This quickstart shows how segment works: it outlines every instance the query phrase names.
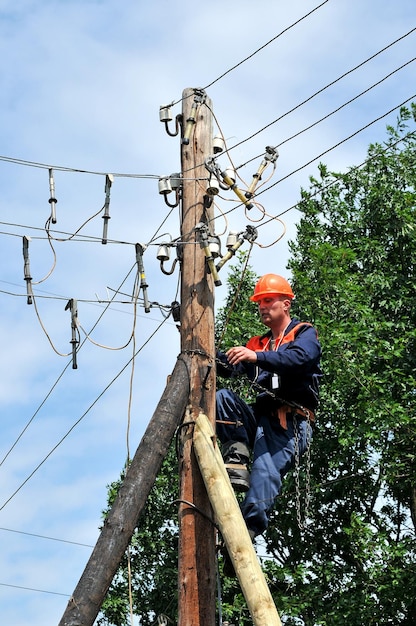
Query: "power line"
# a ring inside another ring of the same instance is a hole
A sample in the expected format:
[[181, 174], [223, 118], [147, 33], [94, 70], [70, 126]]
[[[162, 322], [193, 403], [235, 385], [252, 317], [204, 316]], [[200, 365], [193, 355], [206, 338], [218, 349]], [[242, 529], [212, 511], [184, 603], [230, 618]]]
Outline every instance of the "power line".
[[[255, 137], [271, 126], [280, 121], [287, 116], [292, 113], [341, 80], [366, 64], [384, 52], [416, 31], [416, 27], [415, 27], [378, 51], [357, 65], [345, 72], [337, 78], [318, 90], [295, 106], [251, 135], [230, 147], [230, 151]], [[245, 165], [251, 161], [248, 161], [242, 165]]]
[[281, 146], [295, 138], [319, 124], [344, 108], [348, 105], [355, 101], [363, 95], [367, 93], [374, 88], [378, 86], [383, 82], [402, 69], [408, 66], [408, 65], [416, 60], [416, 57], [414, 57], [408, 61], [388, 74], [378, 81], [374, 83], [370, 86], [355, 96], [332, 111], [315, 122], [309, 125], [288, 138], [280, 142], [276, 147], [281, 147]]
[[[255, 137], [268, 128], [292, 113], [341, 80], [366, 64], [390, 48], [416, 31], [416, 27], [414, 27], [355, 66], [351, 68], [280, 116], [267, 124], [251, 135], [230, 147], [227, 151], [230, 151]], [[48, 164], [5, 156], [0, 156], [0, 161], [3, 161], [25, 166], [67, 172], [106, 176], [106, 172]], [[330, 0], [324, 2], [267, 42], [250, 55], [224, 73], [216, 79], [207, 85], [204, 89], [208, 88], [263, 49], [275, 40], [314, 12]], [[113, 177], [159, 180], [161, 176], [157, 174], [121, 173], [114, 173]], [[242, 165], [241, 167], [259, 157], [257, 156]], [[128, 243], [126, 242], [110, 241], [113, 243]], [[53, 231], [58, 233], [61, 231]]]
[[314, 13], [316, 11], [327, 3], [330, 0], [326, 0], [317, 6], [308, 13], [303, 16], [286, 28], [280, 32], [280, 33], [264, 44], [252, 53], [226, 71], [217, 78], [204, 87], [204, 91], [210, 87], [234, 70], [239, 67], [247, 61], [252, 58], [261, 51], [281, 36], [287, 32]]
[[294, 170], [274, 183], [270, 185], [259, 193], [263, 193], [269, 190], [281, 182], [309, 165], [326, 154], [330, 152], [344, 143], [348, 141], [377, 122], [383, 119], [396, 110], [400, 108], [416, 98], [416, 94], [414, 94], [398, 105], [395, 106], [386, 112], [365, 125], [343, 139], [328, 149], [322, 152], [306, 163], [298, 168]]
[[[112, 385], [122, 374], [134, 359], [157, 333], [166, 321], [166, 317], [156, 329], [141, 346], [107, 385], [65, 434], [39, 463], [20, 485], [8, 498], [0, 507], [1, 512], [13, 498], [34, 475], [65, 440], [76, 427], [80, 423], [103, 396]], [[6, 456], [12, 451], [10, 450]]]
[[5, 583], [0, 583], [0, 587], [1, 586], [18, 589], [23, 590], [36, 592], [61, 596], [70, 597], [70, 594], [66, 594], [62, 593], [39, 589], [16, 585], [9, 584]]
[[[385, 147], [383, 152], [388, 152], [392, 148], [403, 141], [408, 138], [412, 138], [416, 137], [416, 132], [413, 131], [408, 133], [404, 136], [400, 138], [392, 144]], [[260, 225], [263, 226], [269, 223], [277, 217], [280, 217], [285, 214], [294, 209], [298, 209], [298, 208], [302, 201], [300, 201], [288, 208], [278, 214]], [[336, 179], [329, 183], [324, 187], [311, 194], [312, 197], [320, 193], [324, 190], [329, 188], [338, 182]], [[376, 155], [373, 156], [369, 157], [359, 165], [355, 166], [354, 165], [355, 169], [359, 169], [365, 166], [378, 156]]]
[[[260, 191], [256, 196], [257, 197], [264, 193], [288, 178], [311, 164], [324, 155], [330, 152], [372, 125], [373, 124], [379, 121], [394, 111], [416, 98], [416, 94], [399, 104], [359, 129], [339, 142], [313, 158], [306, 163], [299, 167], [266, 188]], [[297, 203], [264, 221], [258, 224], [258, 228], [266, 225], [292, 210], [298, 208], [300, 202]], [[222, 215], [215, 218], [215, 220], [234, 211], [243, 206], [241, 203], [234, 206], [234, 207], [227, 211], [222, 212]], [[366, 159], [362, 164], [356, 167], [362, 167], [371, 159]], [[416, 133], [412, 132], [406, 136], [412, 136]], [[404, 138], [400, 138], [396, 143], [400, 143]], [[388, 150], [389, 146], [385, 149]]]
[[93, 548], [94, 546], [90, 544], [86, 544], [78, 542], [47, 536], [42, 535], [18, 530], [0, 527], [0, 531], [4, 531], [18, 534], [36, 538], [64, 543], [84, 547]]
[[[57, 165], [53, 165], [40, 162], [32, 161], [1, 155], [0, 156], [0, 161], [11, 163], [17, 165], [43, 169], [51, 169], [64, 172], [85, 174], [102, 176], [106, 176], [108, 172], [90, 170], [78, 168]], [[157, 180], [160, 178], [159, 174], [118, 173], [112, 173], [113, 177], [125, 178], [146, 179]]]

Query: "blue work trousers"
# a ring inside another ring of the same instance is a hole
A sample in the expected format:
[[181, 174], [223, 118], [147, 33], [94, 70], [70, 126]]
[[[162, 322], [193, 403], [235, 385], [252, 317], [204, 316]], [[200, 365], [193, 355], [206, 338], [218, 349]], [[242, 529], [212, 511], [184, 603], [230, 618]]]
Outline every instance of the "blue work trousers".
[[295, 427], [298, 433], [299, 456], [305, 452], [312, 435], [312, 430], [306, 419], [300, 416], [294, 421], [291, 417], [287, 421], [287, 430], [281, 427], [276, 416], [256, 414], [252, 407], [243, 401], [234, 391], [222, 389], [217, 392], [216, 402], [217, 412], [217, 435], [221, 442], [235, 441], [244, 442], [252, 453], [252, 460], [250, 480], [250, 487], [240, 507], [248, 529], [253, 531], [257, 535], [263, 533], [268, 526], [269, 516], [275, 501], [281, 490], [283, 477], [294, 466], [295, 456]]

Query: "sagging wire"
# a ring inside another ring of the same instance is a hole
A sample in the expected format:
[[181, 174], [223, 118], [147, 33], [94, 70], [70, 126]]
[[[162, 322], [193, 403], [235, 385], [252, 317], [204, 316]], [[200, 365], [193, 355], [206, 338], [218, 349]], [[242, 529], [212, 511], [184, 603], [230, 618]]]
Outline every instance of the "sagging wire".
[[32, 285], [40, 282], [33, 283], [30, 270], [29, 245], [31, 238], [25, 235], [23, 238], [23, 248], [24, 270], [24, 280], [26, 281], [27, 297], [27, 305], [33, 305], [40, 325], [55, 353], [60, 356], [66, 357], [70, 355], [70, 353], [60, 353], [55, 347], [42, 321], [38, 310], [35, 296], [33, 290]]
[[55, 353], [60, 356], [66, 357], [72, 354], [72, 368], [77, 370], [77, 347], [80, 343], [79, 334], [79, 328], [84, 333], [87, 340], [98, 347], [116, 351], [124, 349], [129, 345], [134, 335], [134, 331], [137, 318], [137, 302], [140, 289], [143, 290], [145, 313], [150, 312], [150, 304], [147, 293], [147, 285], [142, 257], [145, 247], [140, 244], [136, 244], [137, 281], [139, 284], [138, 292], [133, 294], [134, 303], [133, 312], [134, 317], [133, 322], [133, 330], [127, 342], [121, 346], [115, 347], [107, 346], [94, 341], [86, 330], [81, 325], [78, 318], [78, 311], [77, 300], [73, 298], [69, 300], [64, 310], [70, 310], [71, 314], [71, 338], [70, 342], [72, 346], [71, 353], [62, 353], [57, 350], [52, 341], [40, 317], [32, 287], [33, 284], [30, 269], [29, 247], [30, 237], [24, 235], [23, 240], [24, 276], [27, 286], [27, 303], [34, 305], [35, 311], [42, 329]]
[[32, 284], [40, 284], [49, 278], [52, 274], [56, 266], [57, 260], [57, 255], [52, 241], [65, 242], [74, 239], [86, 225], [96, 217], [104, 210], [104, 222], [102, 242], [103, 244], [107, 244], [107, 237], [108, 221], [110, 218], [109, 212], [110, 194], [111, 185], [114, 178], [111, 174], [106, 174], [105, 193], [105, 201], [103, 207], [82, 223], [75, 231], [65, 238], [54, 237], [51, 233], [50, 225], [56, 223], [56, 212], [54, 211], [55, 203], [58, 201], [54, 197], [54, 193], [55, 189], [52, 169], [49, 169], [50, 175], [49, 181], [51, 197], [48, 201], [51, 203], [52, 211], [45, 224], [44, 230], [45, 230], [49, 244], [51, 248], [53, 256], [53, 263], [48, 273], [40, 280]]
[[[143, 256], [146, 246], [139, 243], [137, 243], [135, 248], [136, 252], [136, 275], [131, 299], [133, 303], [133, 321], [131, 333], [126, 343], [118, 347], [112, 347], [95, 342], [86, 332], [78, 322], [79, 326], [86, 336], [89, 341], [98, 347], [115, 351], [124, 350], [133, 340], [133, 353], [135, 349], [135, 332], [137, 320], [137, 308], [141, 288], [143, 291], [143, 303], [146, 314], [150, 312], [152, 306], [158, 305], [163, 314], [163, 305], [159, 305], [156, 303], [150, 303], [147, 291], [148, 286], [145, 274], [143, 260]], [[170, 315], [171, 307], [165, 306], [164, 308], [169, 309], [165, 319]], [[119, 290], [115, 293], [121, 293]], [[129, 294], [121, 294], [125, 296]], [[111, 288], [107, 288], [113, 291]]]
[[63, 357], [67, 357], [71, 355], [72, 351], [68, 353], [62, 353], [58, 351], [54, 344], [43, 323], [38, 309], [35, 295], [32, 292], [32, 298], [34, 309], [40, 325], [46, 337], [54, 352], [59, 356]]
[[[65, 242], [74, 239], [87, 224], [94, 219], [101, 213], [104, 212], [102, 216], [104, 220], [103, 229], [103, 234], [101, 240], [101, 244], [107, 244], [108, 240], [108, 223], [111, 218], [109, 213], [111, 188], [114, 181], [114, 174], [105, 174], [105, 185], [104, 189], [105, 195], [104, 205], [96, 212], [84, 221], [75, 231], [65, 238], [54, 237], [51, 233], [50, 224], [56, 224], [56, 213], [52, 212], [50, 216], [46, 221], [44, 229], [46, 232], [48, 240], [54, 255], [54, 267], [56, 262], [56, 254], [52, 244], [52, 240], [60, 242]], [[57, 200], [51, 196], [54, 192], [54, 181], [52, 184], [50, 175], [50, 187], [51, 197], [49, 201], [53, 207]], [[51, 275], [53, 269], [47, 275], [44, 280]], [[48, 172], [52, 172], [51, 168]]]
[[[45, 397], [37, 408], [8, 451], [4, 456], [0, 462], [0, 467], [1, 467], [18, 443], [46, 402], [62, 378], [69, 366], [69, 361], [63, 369], [55, 381]], [[113, 300], [109, 302], [101, 313], [90, 331], [91, 333], [96, 328], [111, 304]], [[127, 274], [120, 285], [118, 290], [114, 291], [118, 294], [122, 286], [127, 279], [134, 268], [134, 265]], [[86, 339], [84, 339], [79, 348], [80, 349], [85, 344]]]
[[[256, 244], [258, 247], [264, 249], [272, 247], [281, 240], [283, 239], [286, 234], [287, 230], [286, 223], [278, 216], [272, 216], [264, 210], [263, 220], [266, 216], [272, 218], [268, 221], [274, 220], [273, 221], [279, 222], [282, 226], [282, 233], [274, 240], [271, 243], [267, 244], [262, 244], [257, 241]], [[262, 226], [263, 224], [258, 225]]]

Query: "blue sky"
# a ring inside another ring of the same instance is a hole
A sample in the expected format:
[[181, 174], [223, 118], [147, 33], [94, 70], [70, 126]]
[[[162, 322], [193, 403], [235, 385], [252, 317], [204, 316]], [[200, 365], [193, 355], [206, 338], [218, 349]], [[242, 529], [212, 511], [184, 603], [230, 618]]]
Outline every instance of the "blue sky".
[[[364, 161], [369, 143], [384, 140], [386, 124], [395, 124], [397, 109], [348, 141], [343, 140], [412, 96], [415, 91], [415, 66], [413, 62], [340, 111], [291, 141], [285, 140], [327, 115], [414, 57], [414, 32], [294, 111], [284, 115], [307, 98], [415, 27], [414, 0], [392, 2], [331, 0], [219, 80], [215, 80], [320, 4], [309, 0], [255, 3], [245, 0], [199, 4], [185, 0], [149, 3], [97, 1], [0, 0], [0, 177], [1, 237], [0, 306], [1, 333], [0, 392], [2, 423], [0, 443], [0, 623], [15, 626], [52, 626], [58, 623], [96, 542], [109, 483], [117, 479], [126, 459], [127, 431], [132, 457], [173, 368], [179, 349], [179, 334], [170, 318], [157, 330], [164, 318], [157, 306], [148, 315], [139, 307], [135, 327], [131, 295], [134, 281], [135, 243], [148, 244], [170, 211], [158, 193], [157, 177], [180, 171], [179, 139], [168, 136], [159, 120], [159, 106], [180, 100], [184, 88], [207, 86], [217, 120], [229, 146], [243, 142], [231, 152], [235, 166], [264, 154], [265, 146], [281, 144], [276, 172], [268, 184], [284, 179], [260, 197], [267, 212], [274, 215], [294, 206], [317, 166], [316, 160], [295, 174], [290, 174], [339, 142], [343, 143], [320, 159], [337, 172]], [[100, 214], [82, 229], [83, 238], [54, 243], [56, 261], [43, 229], [50, 214], [48, 168], [54, 168], [58, 237], [66, 238], [103, 207], [105, 173], [116, 173], [111, 191], [109, 244], [100, 244], [103, 222]], [[272, 248], [255, 247], [251, 263], [257, 274], [273, 271], [287, 275], [288, 240], [294, 237], [299, 213], [294, 209], [284, 215], [286, 233]], [[160, 272], [155, 245], [149, 245], [143, 254], [151, 301], [169, 305], [177, 296], [178, 275], [166, 276]], [[88, 331], [100, 319], [91, 337], [97, 345], [86, 341], [78, 354], [78, 369], [72, 370], [69, 357], [58, 356], [70, 352], [71, 320], [65, 306], [70, 298], [77, 298], [80, 325]], [[26, 304], [22, 246], [22, 236], [30, 236], [30, 262], [40, 323], [34, 307]], [[249, 222], [240, 207], [216, 223], [225, 245], [224, 229], [241, 230]], [[258, 242], [267, 246], [284, 233], [277, 221], [260, 230]], [[135, 362], [130, 420], [128, 412], [133, 345], [114, 351], [128, 342], [134, 328], [136, 350], [142, 347]], [[179, 215], [174, 209], [159, 232], [179, 235]], [[101, 303], [118, 288], [127, 294], [106, 310]], [[239, 172], [249, 182], [262, 158], [256, 158]], [[218, 204], [224, 212], [237, 204], [228, 193]], [[217, 306], [225, 295], [225, 286], [216, 289]]]

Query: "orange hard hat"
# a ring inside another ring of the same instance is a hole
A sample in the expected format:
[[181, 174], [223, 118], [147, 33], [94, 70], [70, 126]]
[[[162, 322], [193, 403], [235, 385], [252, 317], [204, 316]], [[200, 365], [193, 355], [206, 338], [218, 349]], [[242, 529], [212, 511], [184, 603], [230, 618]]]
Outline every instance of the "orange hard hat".
[[279, 275], [273, 274], [266, 274], [260, 278], [255, 286], [253, 296], [249, 297], [251, 301], [255, 302], [259, 301], [262, 297], [266, 297], [272, 295], [284, 295], [291, 299], [295, 297], [289, 282], [284, 278]]

